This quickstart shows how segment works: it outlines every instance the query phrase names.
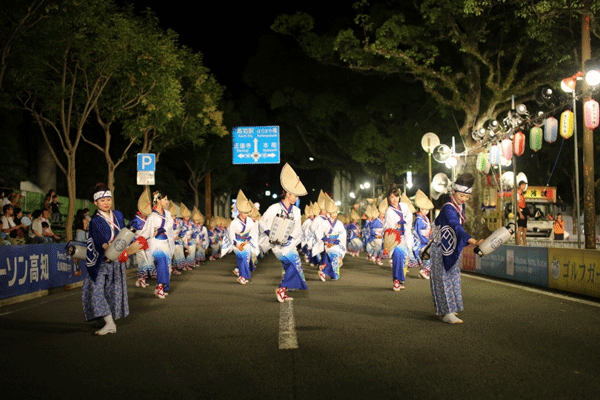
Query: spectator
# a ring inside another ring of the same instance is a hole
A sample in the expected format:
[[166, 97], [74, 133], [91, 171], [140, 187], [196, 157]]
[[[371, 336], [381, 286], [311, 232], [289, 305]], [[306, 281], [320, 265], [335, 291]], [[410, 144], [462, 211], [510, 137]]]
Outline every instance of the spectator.
[[58, 196], [57, 194], [53, 194], [51, 200], [50, 205], [50, 209], [52, 217], [52, 222], [60, 222], [61, 218], [61, 214], [59, 210]]
[[74, 227], [76, 231], [75, 240], [79, 242], [87, 242], [88, 221], [85, 217], [85, 209], [79, 209], [76, 214], [74, 223]]
[[[14, 206], [12, 207], [19, 207], [20, 209], [21, 199], [21, 194], [19, 193], [12, 192], [9, 197], [10, 201], [10, 204]], [[15, 214], [16, 216], [16, 211]]]
[[13, 220], [18, 229], [16, 229], [10, 233], [10, 237], [16, 239], [16, 244], [25, 244], [26, 242], [28, 228], [23, 219], [23, 213], [22, 209], [18, 207], [14, 207], [14, 215]]
[[525, 199], [525, 194], [527, 187], [527, 183], [524, 181], [520, 181], [518, 185], [517, 194], [517, 226], [516, 245], [522, 245], [527, 246], [526, 235], [527, 237], [527, 219], [529, 215], [529, 211]]
[[6, 204], [3, 208], [3, 215], [1, 219], [2, 223], [2, 229], [3, 233], [7, 236], [7, 240], [12, 244], [16, 244], [19, 242], [16, 240], [17, 230], [25, 226], [22, 224], [17, 225], [14, 220], [13, 216], [14, 212], [12, 205]]
[[[555, 220], [554, 221], [554, 228], [553, 226], [554, 234], [554, 240], [564, 240], [564, 233], [565, 221], [564, 221], [561, 213], [558, 213]], [[552, 219], [551, 215], [550, 218]]]
[[59, 236], [54, 234], [51, 229], [47, 218], [49, 217], [49, 211], [45, 209], [43, 210], [39, 210], [34, 213], [34, 219], [31, 226], [30, 235], [33, 239], [34, 243], [53, 243], [53, 241], [57, 241], [61, 238]]
[[10, 200], [9, 196], [10, 192], [5, 192], [3, 191], [1, 195], [1, 198], [0, 207], [2, 207], [7, 204], [10, 204]]
[[50, 203], [52, 202], [52, 198], [56, 193], [57, 192], [53, 189], [50, 189], [44, 200], [44, 202], [42, 206], [42, 209], [46, 209], [50, 211], [51, 211], [51, 207]]

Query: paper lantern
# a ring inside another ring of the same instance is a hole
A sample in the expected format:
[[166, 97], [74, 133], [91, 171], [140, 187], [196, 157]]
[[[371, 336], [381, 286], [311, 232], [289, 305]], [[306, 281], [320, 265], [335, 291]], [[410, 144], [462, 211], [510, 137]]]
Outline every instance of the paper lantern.
[[536, 151], [536, 152], [540, 150], [542, 146], [543, 132], [541, 128], [536, 126], [537, 127], [532, 127], [530, 131], [530, 136], [529, 145], [531, 149], [531, 150]]
[[565, 110], [561, 115], [560, 124], [560, 135], [564, 138], [569, 139], [573, 134], [573, 112], [569, 110]]
[[549, 143], [552, 143], [556, 141], [558, 133], [558, 120], [552, 116], [550, 116], [545, 120], [544, 127], [544, 140]]
[[585, 124], [587, 128], [592, 130], [598, 127], [600, 123], [600, 106], [598, 102], [594, 99], [590, 99], [584, 103], [584, 118]]
[[496, 166], [499, 164], [500, 160], [500, 149], [498, 145], [492, 145], [491, 147], [490, 145], [489, 156], [489, 162], [492, 166]]
[[513, 140], [513, 151], [516, 156], [520, 156], [524, 153], [525, 147], [525, 135], [520, 131], [516, 133], [515, 134]]
[[477, 155], [476, 164], [476, 166], [477, 170], [481, 172], [485, 172], [487, 168], [488, 161], [487, 157], [487, 153], [483, 152], [482, 152]]
[[506, 138], [502, 140], [500, 145], [501, 147], [502, 156], [507, 160], [511, 160], [513, 155], [513, 144], [511, 140]]

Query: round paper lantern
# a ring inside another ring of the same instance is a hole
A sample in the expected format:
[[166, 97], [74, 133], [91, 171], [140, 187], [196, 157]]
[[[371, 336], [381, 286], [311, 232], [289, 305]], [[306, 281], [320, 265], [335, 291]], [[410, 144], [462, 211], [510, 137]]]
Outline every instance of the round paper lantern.
[[590, 99], [584, 103], [584, 118], [585, 124], [587, 128], [592, 130], [598, 127], [600, 123], [600, 106], [598, 102], [594, 99]]
[[550, 116], [545, 120], [544, 127], [544, 140], [549, 143], [552, 143], [556, 141], [558, 133], [558, 120], [552, 116]]
[[477, 155], [476, 163], [476, 167], [478, 171], [483, 172], [485, 171], [488, 163], [487, 154], [488, 153], [482, 152]]
[[573, 112], [569, 110], [565, 110], [561, 115], [560, 124], [560, 135], [564, 138], [569, 139], [573, 134]]
[[500, 160], [500, 149], [498, 145], [492, 145], [491, 147], [490, 145], [489, 156], [489, 162], [492, 166], [496, 166], [499, 164]]
[[502, 156], [507, 160], [511, 160], [513, 155], [513, 144], [511, 140], [506, 138], [502, 140], [500, 145], [501, 147]]
[[513, 140], [513, 151], [515, 155], [520, 156], [524, 153], [525, 147], [525, 135], [520, 131], [516, 133], [515, 134]]
[[536, 127], [531, 128], [530, 132], [530, 136], [529, 145], [531, 149], [532, 150], [537, 152], [541, 149], [542, 145], [543, 132], [541, 128], [536, 126]]

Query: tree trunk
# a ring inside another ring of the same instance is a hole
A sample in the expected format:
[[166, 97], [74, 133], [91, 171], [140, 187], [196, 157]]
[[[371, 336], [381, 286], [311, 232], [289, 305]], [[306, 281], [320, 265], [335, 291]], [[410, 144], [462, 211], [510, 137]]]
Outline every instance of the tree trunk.
[[76, 178], [75, 157], [75, 153], [73, 152], [68, 156], [67, 167], [67, 182], [69, 203], [68, 210], [67, 219], [65, 225], [66, 240], [69, 241], [73, 239], [73, 225], [75, 212], [76, 196]]

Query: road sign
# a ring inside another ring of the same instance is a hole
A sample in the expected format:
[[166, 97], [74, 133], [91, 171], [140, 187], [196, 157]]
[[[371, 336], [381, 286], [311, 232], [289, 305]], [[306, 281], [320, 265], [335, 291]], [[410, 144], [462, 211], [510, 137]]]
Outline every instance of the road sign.
[[137, 153], [137, 171], [148, 171], [155, 172], [156, 168], [155, 158], [155, 154], [151, 153]]
[[237, 127], [233, 129], [232, 137], [233, 143], [233, 164], [276, 164], [280, 163], [280, 149], [279, 126], [259, 126], [255, 127]]
[[137, 174], [137, 184], [140, 185], [148, 185], [150, 186], [155, 185], [155, 172], [153, 171], [138, 171]]

